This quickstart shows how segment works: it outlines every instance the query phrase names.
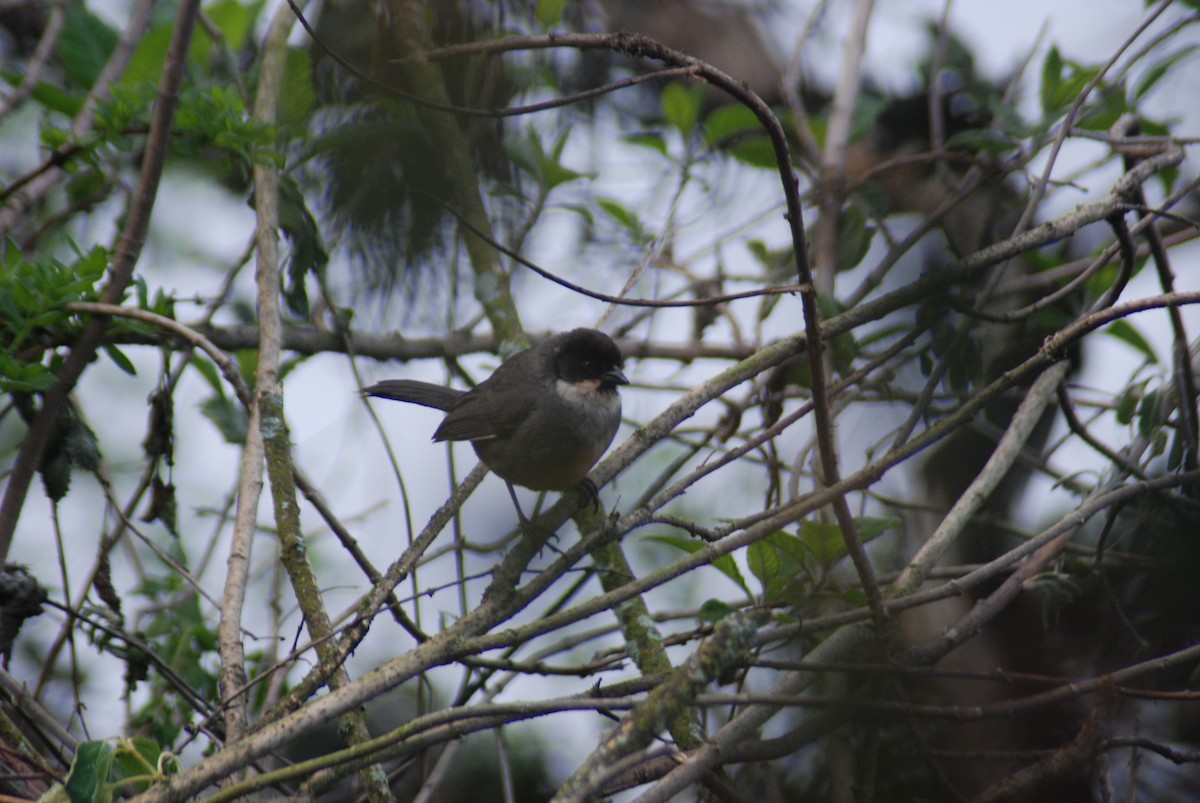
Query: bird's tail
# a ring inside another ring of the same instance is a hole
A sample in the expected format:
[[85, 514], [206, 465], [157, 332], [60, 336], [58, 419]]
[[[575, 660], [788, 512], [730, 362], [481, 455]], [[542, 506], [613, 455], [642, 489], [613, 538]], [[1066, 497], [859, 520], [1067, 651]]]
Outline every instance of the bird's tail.
[[366, 395], [412, 403], [445, 411], [464, 391], [415, 380], [385, 380], [362, 390]]

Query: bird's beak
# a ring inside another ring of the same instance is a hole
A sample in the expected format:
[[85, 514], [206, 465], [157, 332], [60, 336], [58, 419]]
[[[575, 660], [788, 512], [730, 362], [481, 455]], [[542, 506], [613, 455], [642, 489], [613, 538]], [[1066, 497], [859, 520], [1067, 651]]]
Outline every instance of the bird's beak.
[[619, 368], [614, 368], [604, 374], [601, 378], [603, 384], [614, 386], [625, 385], [630, 384], [629, 380]]

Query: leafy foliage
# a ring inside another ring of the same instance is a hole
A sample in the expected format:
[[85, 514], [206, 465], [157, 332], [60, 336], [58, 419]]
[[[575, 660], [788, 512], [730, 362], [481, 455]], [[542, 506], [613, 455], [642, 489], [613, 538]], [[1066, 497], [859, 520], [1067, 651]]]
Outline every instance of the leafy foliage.
[[98, 297], [98, 285], [108, 265], [108, 251], [98, 246], [69, 264], [56, 259], [28, 260], [11, 241], [3, 247], [0, 280], [0, 389], [11, 392], [37, 392], [46, 390], [55, 383], [55, 369], [61, 359], [56, 350], [61, 344], [69, 343], [79, 335], [82, 324], [80, 318], [67, 312], [65, 306], [74, 301], [95, 301]]

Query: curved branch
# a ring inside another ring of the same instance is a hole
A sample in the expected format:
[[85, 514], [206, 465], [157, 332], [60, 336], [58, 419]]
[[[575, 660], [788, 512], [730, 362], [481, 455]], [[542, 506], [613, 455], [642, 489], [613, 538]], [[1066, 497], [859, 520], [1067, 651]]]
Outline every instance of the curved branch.
[[113, 304], [94, 302], [70, 302], [63, 307], [69, 312], [104, 316], [121, 317], [148, 323], [167, 331], [182, 339], [189, 345], [200, 349], [214, 362], [243, 405], [249, 408], [251, 400], [250, 390], [233, 359], [214, 343], [194, 328], [173, 319], [145, 310]]

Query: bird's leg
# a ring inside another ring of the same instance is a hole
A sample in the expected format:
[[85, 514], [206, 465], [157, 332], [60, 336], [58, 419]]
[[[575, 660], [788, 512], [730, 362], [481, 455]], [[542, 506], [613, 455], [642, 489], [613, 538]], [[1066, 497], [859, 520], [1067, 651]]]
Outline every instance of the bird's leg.
[[533, 512], [533, 518], [536, 519], [541, 516], [543, 506], [546, 496], [546, 492], [541, 490], [538, 494], [537, 500], [535, 504], [535, 508]]
[[516, 494], [514, 486], [510, 482], [506, 482], [509, 493], [518, 514], [519, 520], [523, 528], [531, 523], [524, 514]]
[[[537, 535], [545, 542], [544, 546], [549, 546], [552, 550], [557, 551], [549, 542], [558, 538], [556, 533], [532, 522], [524, 514], [517, 497], [514, 486], [510, 483], [506, 482], [512, 500], [517, 511], [522, 531], [528, 534], [532, 533]], [[540, 511], [540, 501], [534, 516]]]

